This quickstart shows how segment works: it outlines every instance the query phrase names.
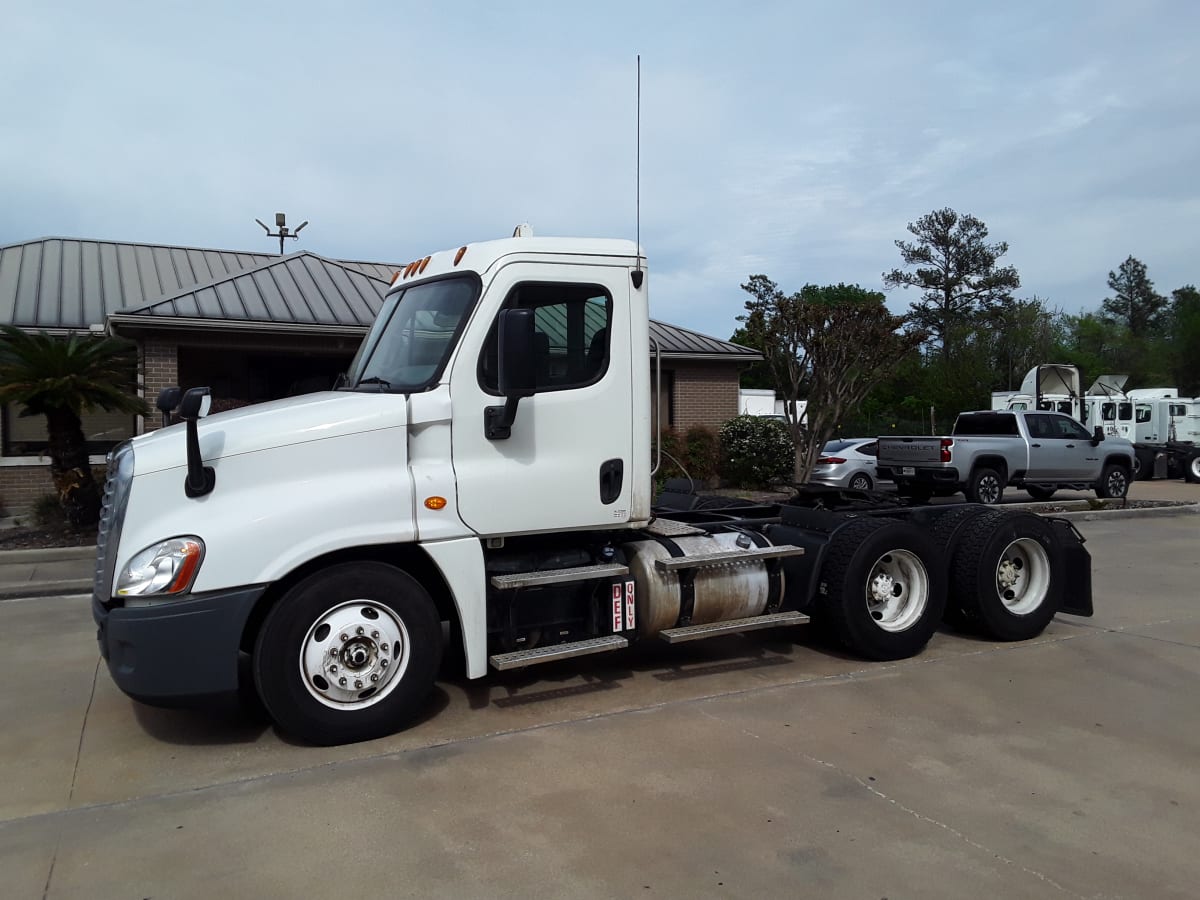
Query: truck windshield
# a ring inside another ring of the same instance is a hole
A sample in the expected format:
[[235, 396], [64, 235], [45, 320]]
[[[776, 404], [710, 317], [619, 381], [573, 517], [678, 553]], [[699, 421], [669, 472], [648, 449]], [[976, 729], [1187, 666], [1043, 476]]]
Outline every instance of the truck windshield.
[[347, 381], [351, 389], [403, 392], [421, 391], [431, 386], [441, 374], [478, 294], [478, 280], [468, 277], [457, 277], [425, 283], [388, 295], [376, 320], [351, 365]]

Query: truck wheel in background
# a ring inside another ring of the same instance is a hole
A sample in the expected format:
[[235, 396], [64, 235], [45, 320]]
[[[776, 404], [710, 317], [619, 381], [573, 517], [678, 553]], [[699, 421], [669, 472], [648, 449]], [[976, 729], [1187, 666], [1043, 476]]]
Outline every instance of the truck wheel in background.
[[421, 710], [433, 685], [442, 652], [441, 624], [435, 606], [423, 587], [410, 576], [391, 566], [372, 561], [339, 564], [311, 575], [291, 588], [268, 614], [256, 642], [253, 664], [256, 686], [269, 713], [282, 731], [315, 744], [351, 743], [390, 734]]
[[873, 485], [870, 477], [864, 473], [858, 473], [851, 478], [848, 484], [848, 489], [852, 490], [867, 491], [871, 490]]
[[1154, 451], [1142, 448], [1135, 448], [1132, 474], [1133, 480], [1151, 480], [1153, 476], [1155, 455]]
[[1036, 485], [1026, 485], [1025, 489], [1033, 499], [1040, 501], [1045, 501], [1051, 499], [1056, 492], [1056, 488], [1048, 488]]
[[1124, 498], [1129, 490], [1129, 473], [1125, 468], [1117, 464], [1111, 463], [1105, 465], [1100, 478], [1095, 487], [1095, 492], [1099, 498]]
[[1060, 607], [1063, 591], [1060, 576], [1052, 562], [1057, 547], [1051, 524], [1034, 514], [992, 511], [967, 523], [950, 562], [950, 594], [961, 604], [968, 621], [977, 626], [989, 636], [1002, 641], [1026, 640], [1040, 635]]
[[[958, 545], [966, 531], [966, 524], [984, 514], [992, 512], [991, 508], [981, 505], [972, 505], [958, 508], [944, 514], [934, 522], [930, 530], [930, 535], [943, 554], [943, 559], [948, 562], [952, 561]], [[965, 630], [971, 627], [973, 622], [964, 609], [961, 600], [952, 589], [948, 593], [943, 619], [945, 623], [960, 630]]]
[[819, 594], [814, 612], [819, 620], [853, 653], [873, 660], [890, 660], [911, 657], [923, 649], [941, 621], [946, 599], [944, 563], [934, 540], [910, 524], [886, 519], [853, 521], [834, 532], [819, 577]]
[[992, 468], [986, 467], [980, 467], [973, 472], [965, 492], [968, 501], [990, 505], [999, 504], [1002, 498], [1005, 484], [999, 472]]
[[1184, 477], [1187, 482], [1192, 483], [1200, 483], [1200, 453], [1194, 453], [1187, 459], [1184, 470]]

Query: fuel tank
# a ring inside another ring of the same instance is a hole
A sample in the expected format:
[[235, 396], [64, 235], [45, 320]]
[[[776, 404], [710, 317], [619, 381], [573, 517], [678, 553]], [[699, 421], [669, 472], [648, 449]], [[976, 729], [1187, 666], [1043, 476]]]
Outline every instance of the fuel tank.
[[[639, 637], [652, 637], [678, 623], [681, 609], [681, 572], [664, 572], [655, 565], [657, 560], [739, 550], [738, 540], [743, 535], [735, 533], [672, 538], [671, 542], [681, 553], [673, 554], [664, 543], [652, 540], [633, 542], [623, 546], [637, 592], [637, 628]], [[694, 605], [689, 624], [699, 625], [759, 615], [767, 608], [770, 588], [765, 563], [753, 563], [691, 569], [694, 582]]]

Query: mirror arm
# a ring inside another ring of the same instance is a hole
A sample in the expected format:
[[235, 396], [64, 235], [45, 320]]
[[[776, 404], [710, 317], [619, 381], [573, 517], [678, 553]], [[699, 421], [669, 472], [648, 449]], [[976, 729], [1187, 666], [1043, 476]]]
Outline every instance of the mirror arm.
[[508, 396], [503, 406], [489, 406], [485, 408], [485, 437], [489, 440], [505, 440], [511, 438], [511, 427], [515, 421], [517, 408], [520, 396]]

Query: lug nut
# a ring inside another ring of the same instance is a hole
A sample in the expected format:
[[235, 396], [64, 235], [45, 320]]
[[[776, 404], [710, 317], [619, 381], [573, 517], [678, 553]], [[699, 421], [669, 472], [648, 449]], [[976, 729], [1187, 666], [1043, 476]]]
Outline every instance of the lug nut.
[[338, 668], [336, 664], [330, 666], [330, 672], [336, 674]]
[[389, 665], [389, 660], [385, 658], [381, 660], [381, 664], [383, 668], [387, 668]]
[[377, 640], [380, 636], [380, 634], [377, 630], [373, 630], [371, 634], [372, 638]]
[[356, 679], [355, 684], [355, 688], [357, 689], [361, 689], [364, 683], [360, 680]]
[[381, 653], [388, 653], [388, 644], [385, 642], [379, 644], [379, 649]]
[[345, 643], [348, 639], [348, 635], [344, 633], [343, 632], [340, 636], [340, 640]]
[[378, 673], [373, 673], [370, 677], [370, 679], [373, 683], [378, 681], [379, 677]]
[[356, 634], [360, 636], [364, 634], [364, 627], [360, 626], [356, 628]]
[[339, 684], [340, 686], [344, 686], [348, 683], [346, 677], [342, 677], [340, 678], [339, 679]]

